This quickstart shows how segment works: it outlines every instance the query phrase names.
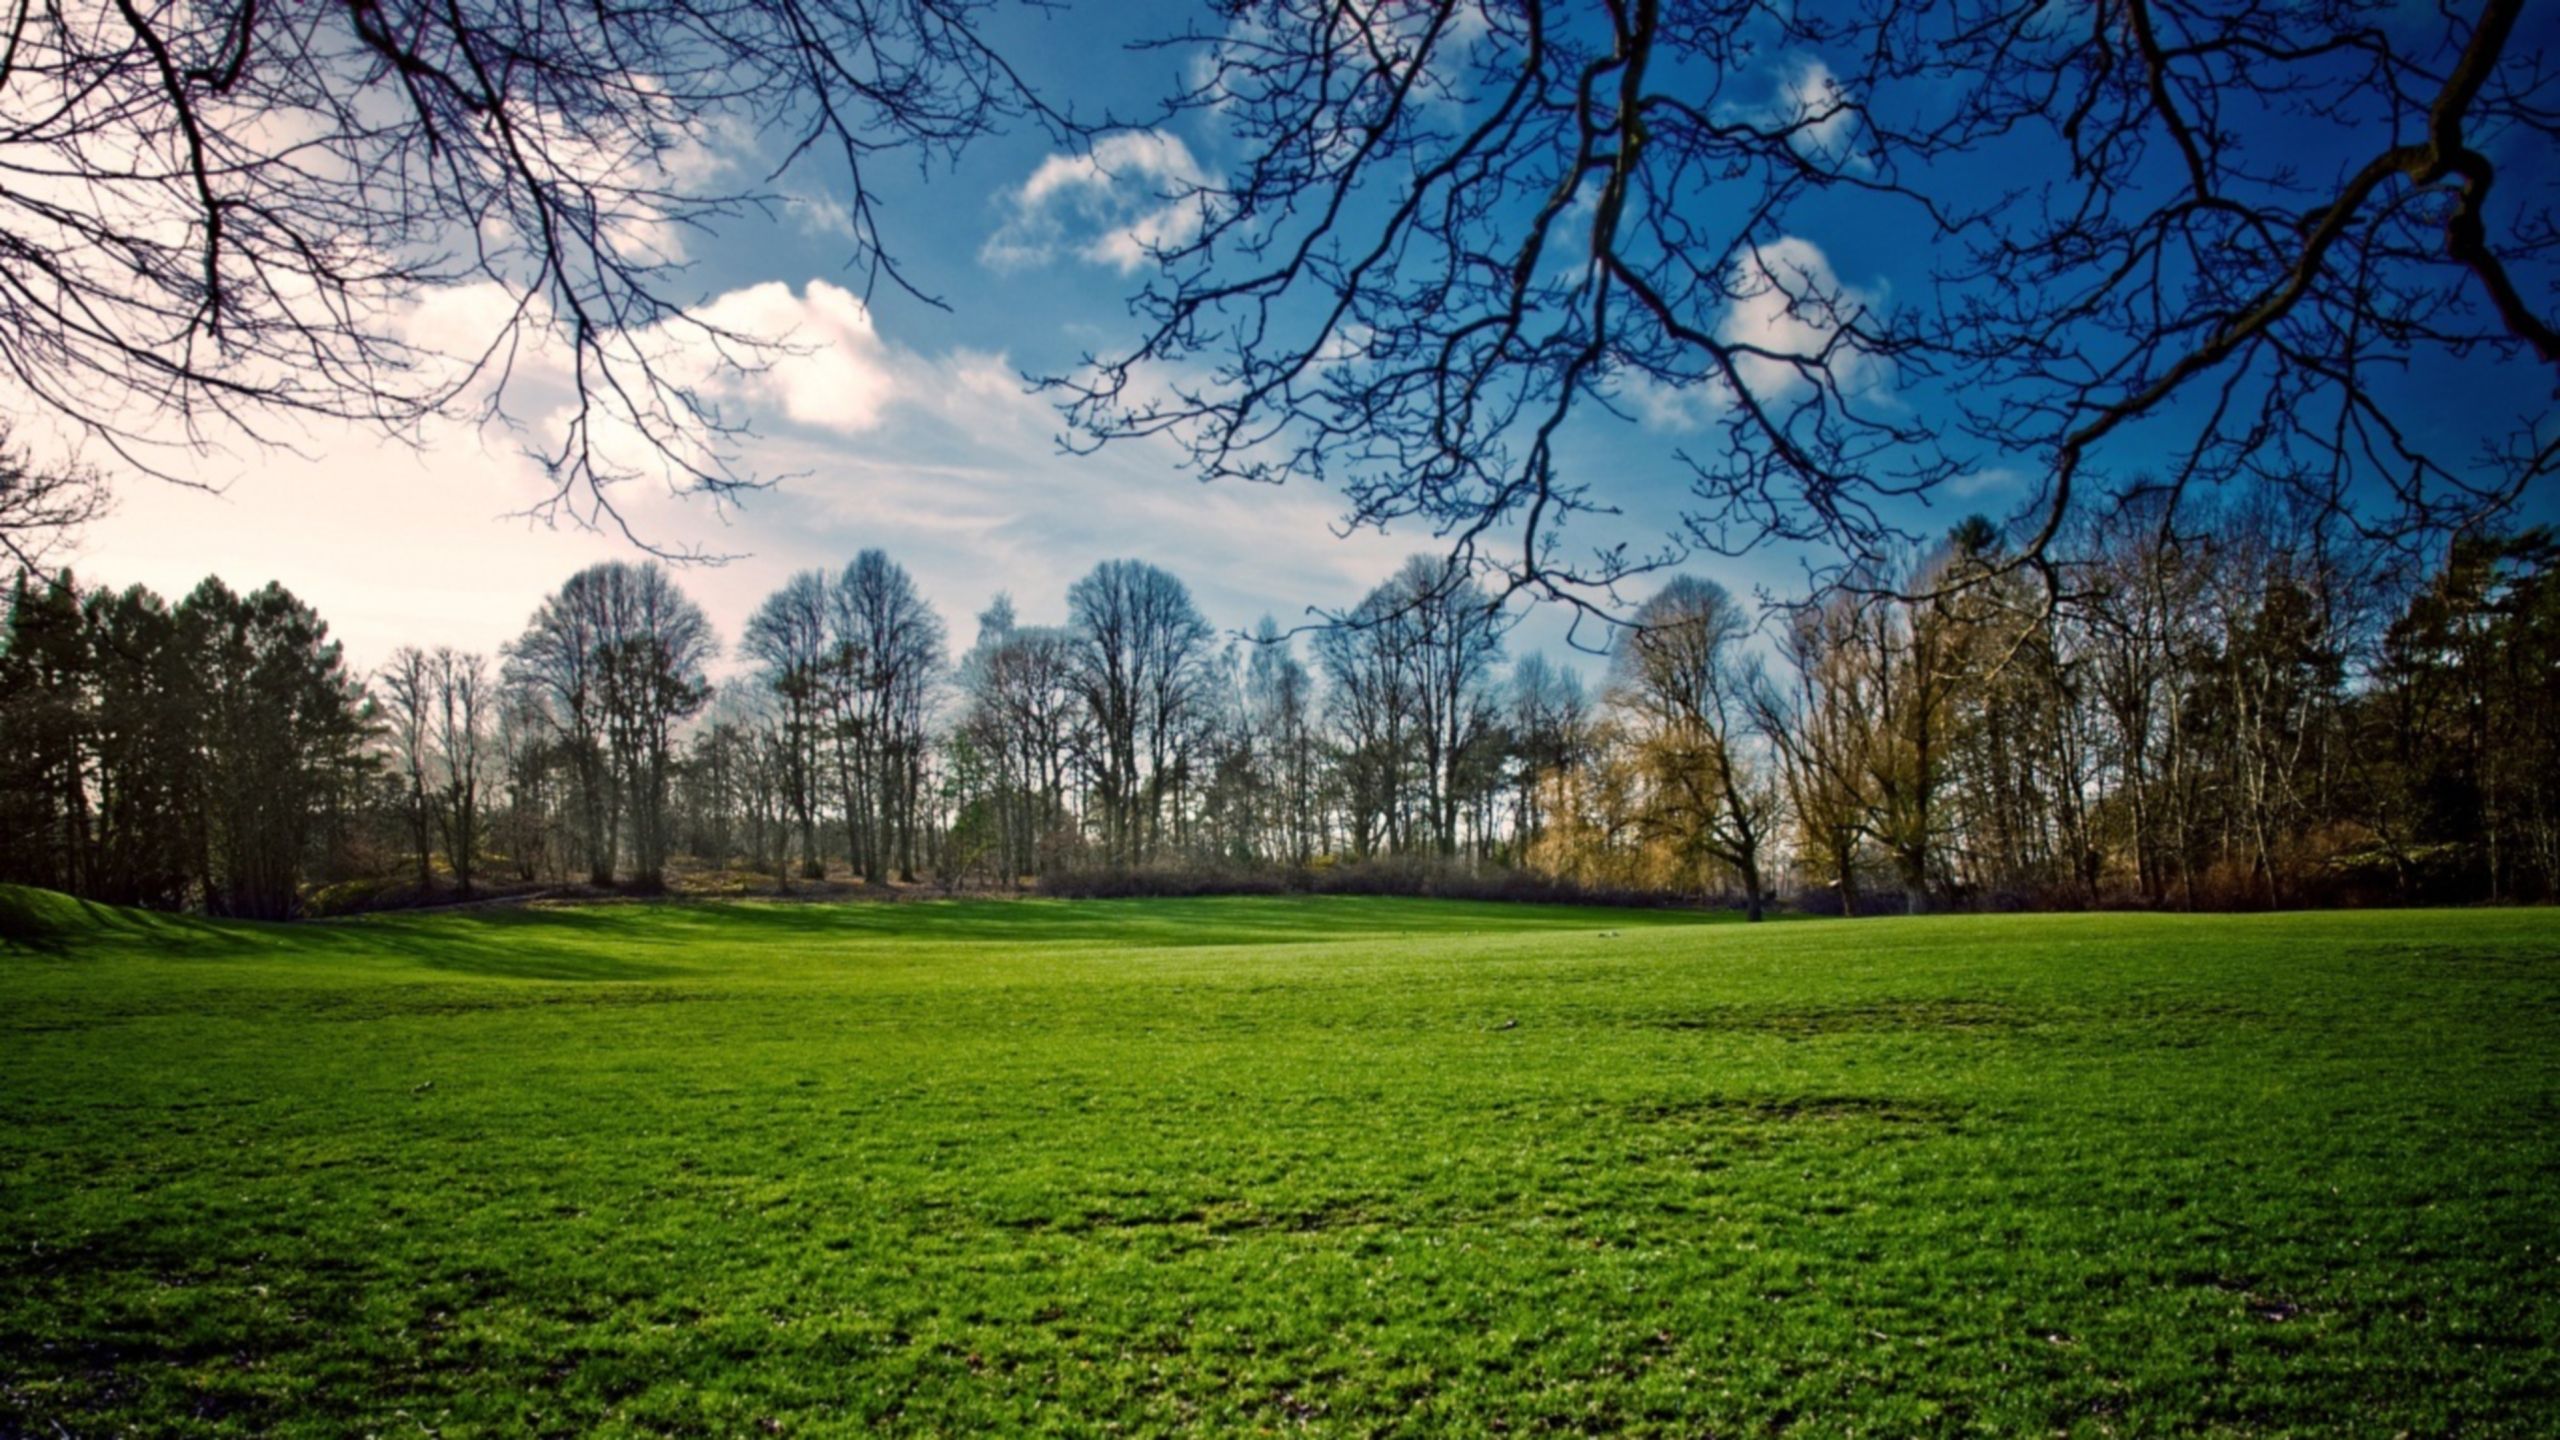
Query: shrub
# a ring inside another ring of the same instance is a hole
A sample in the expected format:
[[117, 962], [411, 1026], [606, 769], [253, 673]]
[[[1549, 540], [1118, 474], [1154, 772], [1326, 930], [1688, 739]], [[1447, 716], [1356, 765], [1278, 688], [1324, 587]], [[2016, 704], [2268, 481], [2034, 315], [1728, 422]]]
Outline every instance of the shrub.
[[1387, 896], [1525, 903], [1580, 904], [1648, 908], [1691, 906], [1740, 908], [1739, 896], [1702, 897], [1654, 890], [1594, 886], [1497, 865], [1475, 865], [1423, 856], [1392, 856], [1350, 860], [1324, 856], [1305, 866], [1249, 866], [1217, 861], [1167, 862], [1125, 869], [1077, 867], [1045, 875], [1038, 881], [1041, 894], [1059, 898], [1120, 898], [1300, 894]]

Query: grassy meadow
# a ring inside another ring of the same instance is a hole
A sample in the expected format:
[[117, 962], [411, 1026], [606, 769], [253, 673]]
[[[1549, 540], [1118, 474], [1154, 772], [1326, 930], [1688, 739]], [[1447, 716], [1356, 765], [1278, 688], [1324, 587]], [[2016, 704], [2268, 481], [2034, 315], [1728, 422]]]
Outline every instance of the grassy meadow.
[[1229, 1435], [2552, 1435], [2560, 1408], [2560, 915], [2510, 911], [2216, 917], [2026, 916], [1743, 924], [1689, 915], [1359, 899], [642, 906], [472, 911], [281, 928], [138, 916], [15, 891], [0, 952], [0, 1435]]

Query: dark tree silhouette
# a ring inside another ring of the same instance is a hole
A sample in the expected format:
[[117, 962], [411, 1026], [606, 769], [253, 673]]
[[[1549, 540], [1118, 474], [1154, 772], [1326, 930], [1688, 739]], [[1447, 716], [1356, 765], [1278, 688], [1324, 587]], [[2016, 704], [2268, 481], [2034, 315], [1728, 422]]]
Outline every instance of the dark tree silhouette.
[[831, 581], [822, 569], [794, 573], [747, 622], [742, 649], [777, 702], [775, 737], [781, 787], [800, 840], [799, 874], [817, 880], [825, 874], [817, 818], [830, 680], [829, 626]]
[[944, 626], [907, 571], [883, 551], [872, 548], [859, 553], [826, 591], [827, 721], [833, 733], [838, 789], [847, 817], [849, 857], [868, 883], [883, 884], [894, 866], [901, 880], [915, 879], [918, 810], [931, 701], [948, 657]]
[[358, 704], [361, 692], [317, 613], [274, 583], [242, 596], [209, 577], [176, 608], [175, 627], [187, 668], [178, 711], [191, 743], [179, 762], [187, 766], [188, 829], [202, 902], [210, 913], [255, 919], [287, 919], [301, 913], [303, 872], [330, 789], [343, 784], [364, 734]]
[[1094, 732], [1093, 775], [1104, 855], [1112, 866], [1129, 866], [1154, 856], [1164, 825], [1167, 800], [1180, 784], [1185, 737], [1197, 705], [1212, 632], [1182, 581], [1155, 565], [1124, 559], [1103, 562], [1068, 590], [1072, 686], [1084, 703]]
[[705, 669], [720, 647], [706, 617], [655, 561], [641, 564], [606, 562], [581, 570], [541, 603], [524, 634], [506, 650], [504, 681], [548, 729], [568, 759], [579, 800], [581, 840], [593, 884], [613, 884], [621, 856], [628, 855], [631, 883], [645, 890], [662, 886], [673, 842], [669, 802], [679, 726], [702, 709], [711, 696]]
[[999, 833], [995, 858], [1010, 881], [1035, 870], [1042, 846], [1071, 821], [1067, 794], [1078, 754], [1090, 753], [1078, 682], [1079, 643], [1068, 630], [1018, 624], [1010, 600], [1002, 595], [979, 618], [978, 641], [963, 659], [957, 676], [963, 700], [957, 728], [987, 771], [978, 787]]

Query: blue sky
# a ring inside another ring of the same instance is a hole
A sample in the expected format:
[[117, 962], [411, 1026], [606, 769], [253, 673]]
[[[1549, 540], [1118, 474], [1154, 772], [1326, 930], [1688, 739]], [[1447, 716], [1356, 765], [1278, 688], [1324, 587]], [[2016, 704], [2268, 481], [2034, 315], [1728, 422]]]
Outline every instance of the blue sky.
[[[1031, 622], [1061, 619], [1065, 586], [1100, 560], [1127, 555], [1162, 563], [1187, 581], [1214, 622], [1241, 630], [1267, 612], [1289, 623], [1311, 606], [1346, 607], [1430, 536], [1336, 533], [1339, 497], [1313, 487], [1204, 486], [1181, 471], [1169, 449], [1136, 444], [1081, 458], [1058, 453], [1056, 415], [1020, 386], [1020, 373], [1059, 370], [1132, 334], [1125, 300], [1139, 282], [1128, 237], [1150, 223], [1151, 203], [1131, 175], [1224, 161], [1217, 136], [1188, 123], [1120, 153], [1120, 183], [1103, 180], [1029, 126], [973, 147], [956, 168], [889, 167], [874, 175], [897, 260], [947, 311], [885, 289], [867, 307], [845, 290], [847, 245], [816, 172], [785, 180], [796, 201], [778, 216], [687, 239], [685, 288], [730, 317], [787, 329], [808, 350], [738, 392], [760, 435], [745, 456], [758, 472], [789, 478], [732, 510], [627, 488], [618, 499], [644, 534], [739, 557], [682, 577], [728, 638], [784, 575], [879, 545], [909, 567], [965, 646], [975, 614], [1002, 590]], [[243, 586], [277, 579], [321, 609], [362, 667], [402, 642], [493, 650], [515, 634], [541, 594], [583, 563], [632, 553], [618, 537], [506, 519], [547, 489], [508, 433], [443, 428], [413, 449], [354, 432], [302, 431], [289, 451], [209, 456], [201, 471], [218, 496], [135, 480], [76, 560], [88, 579], [182, 592], [209, 572]], [[1179, 79], [1179, 56], [1131, 53], [1124, 41], [1206, 15], [1196, 4], [1081, 4], [1071, 13], [1008, 12], [997, 40], [1047, 93], [1135, 116]], [[1627, 510], [1617, 533], [1641, 543], [1675, 516], [1684, 486], [1673, 448], [1700, 436], [1675, 405], [1577, 429], [1572, 462]], [[1928, 248], [1914, 223], [1834, 204], [1805, 210], [1797, 231], [1841, 280], [1887, 298], [1923, 288]], [[2483, 403], [2549, 406], [2543, 377], [2419, 376], [2427, 413], [2457, 431]], [[1689, 565], [1737, 590], [1793, 586], [1810, 556], [1772, 550]], [[1977, 507], [1998, 514], [2026, 497], [2024, 473], [1994, 462], [1920, 523], [1938, 525]], [[741, 136], [707, 158], [752, 181], [763, 137]], [[1534, 617], [1515, 646], [1559, 646], [1562, 618]], [[2296, 136], [2307, 158], [2335, 143], [2318, 125]], [[1957, 184], [2006, 181], [1985, 170], [1946, 177]], [[1611, 538], [1597, 521], [1578, 532], [1584, 541]], [[538, 382], [519, 407], [539, 412]]]

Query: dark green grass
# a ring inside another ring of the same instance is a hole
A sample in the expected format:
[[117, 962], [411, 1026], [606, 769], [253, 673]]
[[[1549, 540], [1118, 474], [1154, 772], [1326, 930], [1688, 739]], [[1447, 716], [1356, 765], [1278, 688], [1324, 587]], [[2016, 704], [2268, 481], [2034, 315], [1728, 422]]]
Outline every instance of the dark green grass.
[[2560, 1407], [2560, 920], [2533, 911], [2212, 918], [2042, 916], [1740, 926], [1671, 915], [1342, 899], [803, 907], [736, 905], [453, 914], [279, 930], [146, 918], [19, 894], [0, 907], [0, 1149], [0, 1434], [1061, 1433], [2554, 1434]]

